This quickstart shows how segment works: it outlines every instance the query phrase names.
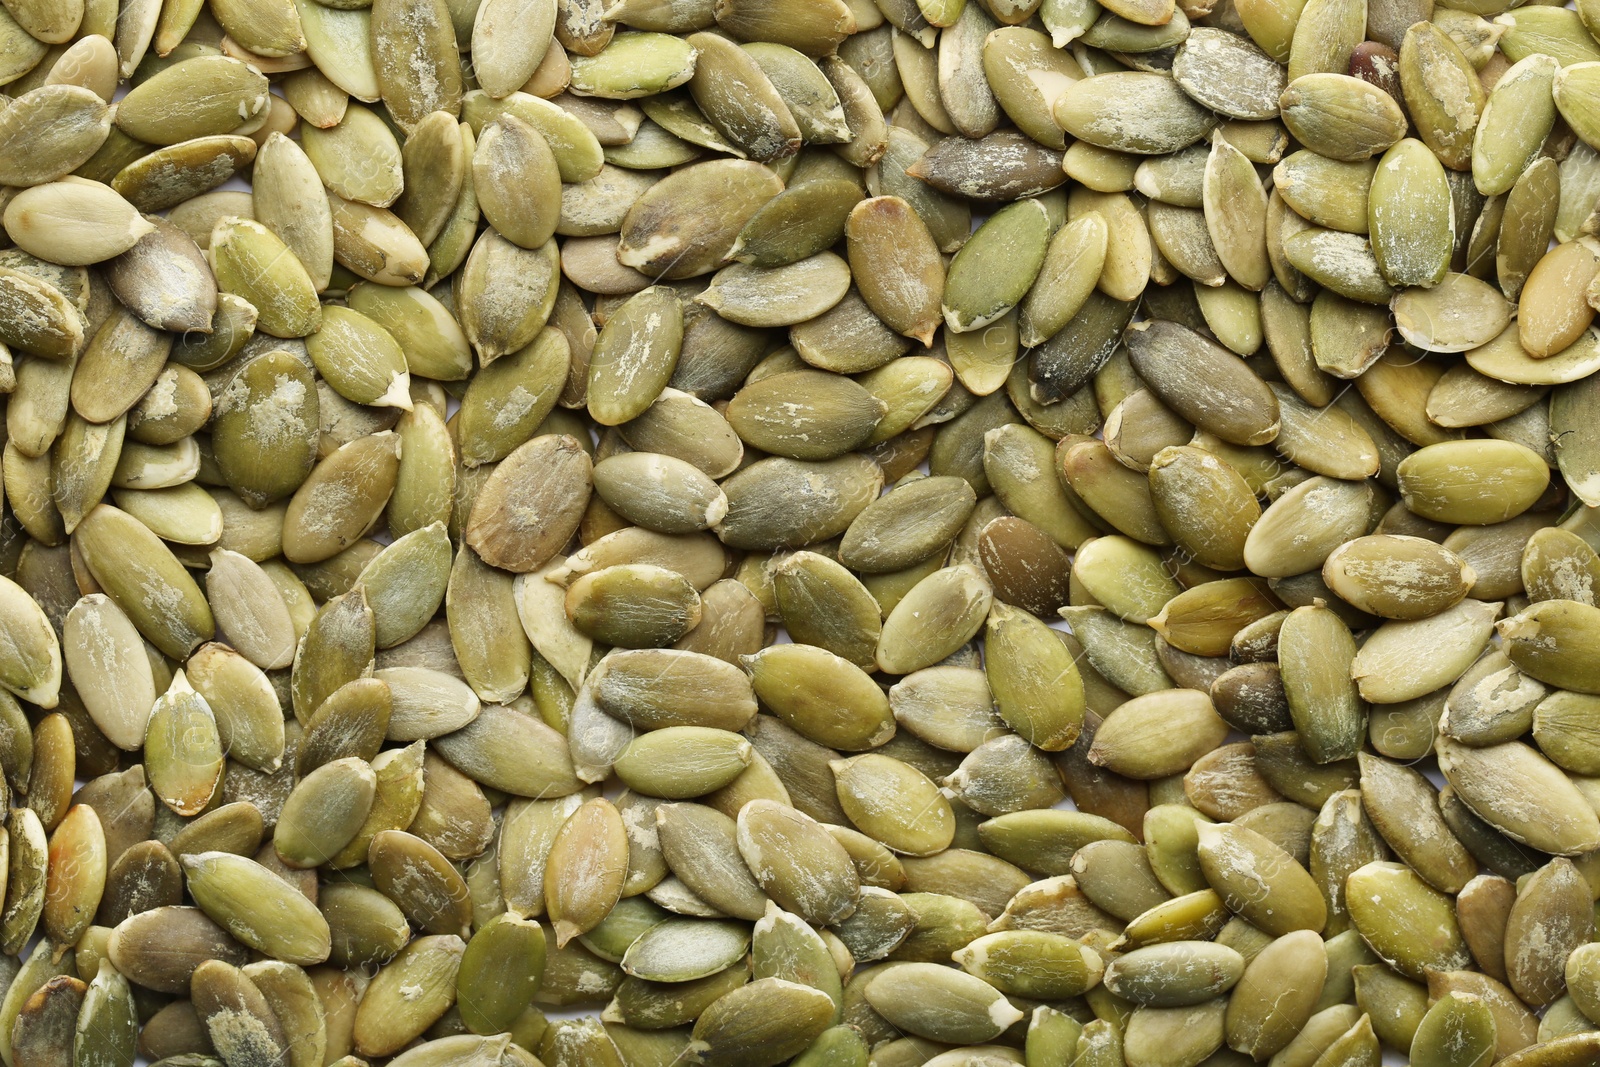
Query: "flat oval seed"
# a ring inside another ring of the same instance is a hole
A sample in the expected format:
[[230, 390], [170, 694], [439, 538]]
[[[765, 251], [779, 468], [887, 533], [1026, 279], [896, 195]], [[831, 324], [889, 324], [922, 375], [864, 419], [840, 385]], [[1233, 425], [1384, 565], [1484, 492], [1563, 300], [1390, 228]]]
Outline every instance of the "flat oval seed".
[[85, 324], [75, 305], [55, 287], [24, 273], [0, 267], [0, 326], [0, 341], [23, 352], [36, 354], [48, 359], [63, 359], [76, 356], [81, 350], [85, 339]]
[[1242, 567], [1244, 547], [1250, 530], [1261, 515], [1260, 507], [1241, 474], [1211, 453], [1189, 446], [1163, 448], [1150, 461], [1149, 473], [1152, 501], [1163, 525], [1170, 531], [1174, 539], [1205, 565], [1226, 569]]
[[[1489, 524], [1512, 518], [1531, 506], [1549, 483], [1549, 467], [1528, 448], [1505, 441], [1460, 441], [1428, 445], [1403, 461], [1397, 470], [1402, 498], [1414, 513], [1439, 521], [1473, 524]], [[1459, 482], [1460, 472], [1470, 467], [1473, 473], [1471, 483]]]
[[[522, 248], [489, 229], [472, 245], [457, 283], [461, 296], [457, 304], [458, 319], [470, 343], [486, 363], [520, 351], [534, 342], [550, 317], [558, 289], [557, 281], [558, 255], [553, 242], [532, 250]], [[408, 284], [407, 279], [397, 279], [387, 284]]]
[[1447, 274], [1431, 289], [1412, 288], [1398, 294], [1391, 303], [1401, 335], [1409, 342], [1428, 351], [1453, 352], [1476, 348], [1494, 339], [1510, 322], [1511, 306], [1488, 284], [1464, 274]]
[[1326, 905], [1306, 869], [1258, 833], [1233, 824], [1198, 824], [1199, 860], [1207, 880], [1233, 911], [1277, 937], [1301, 929], [1320, 930], [1326, 919]]
[[394, 488], [398, 471], [400, 438], [387, 431], [346, 443], [319, 463], [291, 497], [285, 517], [284, 555], [293, 562], [312, 563], [328, 559], [358, 540], [380, 515]]
[[614, 646], [629, 648], [661, 647], [679, 639], [701, 621], [701, 601], [692, 584], [680, 574], [648, 564], [627, 564], [596, 570], [577, 579], [567, 588], [566, 611], [574, 626], [595, 639]]
[[1405, 115], [1398, 104], [1384, 91], [1361, 80], [1341, 73], [1310, 73], [1292, 80], [1280, 98], [1283, 121], [1291, 134], [1308, 148], [1330, 158], [1348, 161], [1359, 161], [1384, 151], [1403, 137], [1406, 129]]
[[634, 739], [617, 759], [614, 769], [628, 787], [646, 795], [678, 800], [706, 795], [728, 784], [749, 766], [751, 753], [748, 742], [737, 735], [714, 729], [686, 726], [665, 728]]
[[247, 950], [231, 938], [197, 908], [172, 906], [158, 908], [133, 915], [118, 925], [107, 944], [107, 955], [111, 963], [130, 980], [151, 989], [174, 994], [189, 992], [191, 975], [206, 960], [218, 960], [241, 966], [247, 959]]
[[1106, 148], [1146, 155], [1158, 155], [1177, 151], [1201, 139], [1215, 125], [1215, 116], [1194, 100], [1170, 77], [1139, 72], [1121, 72], [1078, 80], [1059, 97], [1054, 108], [1055, 120], [1072, 136]]
[[25, 188], [11, 197], [3, 213], [5, 229], [19, 248], [48, 261], [70, 266], [99, 263], [126, 252], [154, 228], [127, 200], [107, 185], [75, 177]]
[[448, 6], [441, 0], [415, 4], [397, 0], [375, 0], [371, 13], [371, 56], [378, 90], [400, 128], [409, 132], [431, 112], [443, 110], [453, 115], [458, 113], [463, 89], [460, 63]]
[[900, 570], [926, 558], [953, 539], [971, 513], [976, 498], [970, 486], [962, 479], [950, 476], [935, 476], [905, 483], [867, 505], [848, 526], [839, 547], [840, 562], [863, 573], [884, 573]]
[[1412, 1058], [1421, 1067], [1437, 1067], [1453, 1058], [1473, 1062], [1489, 1062], [1495, 1054], [1496, 1030], [1494, 1016], [1487, 1004], [1477, 997], [1448, 992], [1432, 1005], [1418, 1027], [1414, 1038]]
[[1081, 733], [1085, 711], [1084, 686], [1069, 651], [1038, 618], [1004, 604], [992, 604], [987, 621], [986, 673], [1000, 717], [1030, 743], [1048, 752], [1068, 749]]
[[777, 1063], [789, 1056], [804, 1050], [832, 1023], [837, 1008], [832, 998], [820, 990], [779, 978], [764, 978], [719, 997], [696, 1021], [690, 1046], [702, 1062], [717, 1067]]
[[789, 264], [769, 268], [740, 263], [733, 264], [718, 272], [711, 286], [696, 299], [727, 320], [751, 327], [793, 326], [813, 319], [829, 310], [844, 297], [850, 282], [850, 271], [846, 263], [833, 253], [824, 251]]
[[243, 298], [258, 309], [257, 327], [263, 332], [285, 338], [303, 337], [318, 329], [322, 313], [310, 275], [284, 242], [262, 225], [250, 220], [228, 217], [219, 221], [212, 233], [208, 253], [220, 289]]
[[1425, 969], [1452, 970], [1464, 967], [1469, 959], [1449, 898], [1425, 884], [1415, 873], [1398, 863], [1372, 862], [1348, 876], [1348, 902], [1354, 924], [1377, 954], [1403, 974], [1415, 978], [1422, 977]]
[[[150, 642], [175, 658], [184, 659], [193, 648], [214, 636], [214, 622], [197, 585], [166, 546], [144, 525], [120, 510], [101, 504], [83, 519], [73, 536], [86, 565], [104, 591]], [[152, 589], [161, 591], [159, 602], [152, 601]]]
[[1053, 805], [1065, 795], [1058, 774], [1051, 763], [1020, 738], [1002, 734], [975, 747], [955, 772], [942, 780], [944, 787], [958, 800], [982, 814], [996, 816], [1009, 812]]
[[670, 534], [690, 533], [714, 525], [726, 514], [726, 496], [714, 482], [697, 468], [683, 460], [652, 453], [631, 453], [610, 457], [596, 465], [593, 474], [596, 492], [614, 510], [651, 529]]
[[1177, 941], [1128, 951], [1107, 964], [1105, 978], [1106, 988], [1120, 997], [1151, 1007], [1177, 1007], [1204, 1003], [1233, 988], [1245, 970], [1245, 960], [1237, 951], [1222, 945], [1198, 941]]
[[1199, 757], [1215, 748], [1227, 734], [1227, 724], [1217, 715], [1208, 695], [1193, 690], [1177, 689], [1148, 694], [1125, 702], [1108, 716], [1097, 731], [1088, 755], [1091, 762], [1132, 778], [1151, 779], [1185, 772]]
[[1445, 610], [1465, 596], [1477, 575], [1459, 556], [1424, 538], [1390, 535], [1374, 535], [1349, 541], [1334, 551], [1323, 565], [1323, 577], [1331, 589], [1354, 606], [1387, 619], [1423, 619]]
[[571, 539], [589, 499], [592, 476], [591, 459], [575, 439], [564, 435], [543, 435], [520, 446], [496, 466], [478, 494], [466, 525], [465, 538], [487, 564], [522, 574], [541, 567]]
[[1230, 998], [1225, 1022], [1229, 1047], [1251, 1056], [1280, 1052], [1301, 1032], [1311, 1018], [1324, 991], [1329, 968], [1329, 955], [1311, 931], [1298, 931], [1276, 939], [1251, 960]]
[[1245, 561], [1254, 573], [1270, 577], [1286, 577], [1320, 566], [1336, 547], [1366, 531], [1369, 490], [1365, 482], [1342, 481], [1319, 476], [1298, 484], [1278, 498], [1264, 513], [1248, 534], [1243, 553]]
[[1555, 103], [1550, 89], [1560, 65], [1553, 57], [1540, 53], [1520, 59], [1504, 72], [1487, 97], [1474, 134], [1471, 163], [1475, 185], [1481, 193], [1491, 196], [1508, 192], [1518, 177], [1536, 155], [1535, 139], [1541, 142], [1553, 124]]
[[716, 530], [723, 542], [733, 548], [770, 549], [801, 546], [843, 533], [870, 502], [876, 499], [882, 486], [882, 469], [864, 456], [849, 455], [823, 462], [808, 462], [779, 457], [764, 458], [736, 473], [722, 484], [729, 501], [728, 514]]
[[286, 801], [274, 834], [273, 843], [279, 857], [291, 867], [310, 868], [325, 863], [354, 837], [371, 809], [376, 788], [376, 777], [367, 762], [353, 757], [326, 763], [298, 782]]
[[479, 927], [468, 944], [459, 968], [457, 1002], [464, 1021], [473, 1032], [506, 1032], [526, 1007], [543, 974], [546, 955], [546, 943], [542, 928], [530, 921], [511, 915], [501, 915]]
[[470, 915], [471, 900], [464, 879], [439, 850], [416, 835], [397, 830], [383, 830], [374, 835], [368, 849], [368, 864], [373, 873], [374, 885], [397, 904], [410, 920], [435, 934], [464, 928]]
[[851, 752], [878, 746], [893, 735], [894, 723], [887, 700], [860, 668], [821, 649], [803, 645], [773, 646], [745, 659], [756, 695], [796, 730], [824, 744]]
[[589, 365], [588, 410], [601, 425], [618, 425], [643, 414], [660, 395], [676, 366], [683, 338], [683, 314], [677, 296], [665, 286], [650, 287], [630, 298], [606, 323], [596, 341]]
[[1600, 257], [1584, 242], [1572, 242], [1553, 249], [1537, 261], [1523, 286], [1518, 311], [1519, 339], [1526, 351], [1537, 358], [1555, 355], [1578, 341], [1593, 320], [1595, 309], [1586, 301], [1578, 299], [1580, 292], [1589, 290], [1600, 266]]
[[507, 239], [526, 249], [537, 249], [554, 235], [560, 211], [561, 177], [555, 156], [538, 129], [508, 113], [479, 133], [472, 161], [474, 189], [485, 219]]
[[1444, 892], [1459, 892], [1476, 872], [1476, 862], [1439, 817], [1435, 817], [1437, 802], [1431, 786], [1416, 772], [1363, 753], [1358, 756], [1362, 772], [1362, 802], [1375, 826], [1401, 857], [1430, 884]]
[[328, 924], [315, 905], [295, 888], [268, 869], [247, 858], [223, 852], [202, 852], [182, 857], [187, 883], [199, 907], [244, 944], [284, 962], [308, 965], [323, 962], [332, 950]]
[[1173, 77], [1183, 89], [1201, 103], [1224, 114], [1243, 119], [1269, 119], [1278, 116], [1278, 99], [1287, 83], [1283, 71], [1260, 49], [1237, 36], [1207, 27], [1197, 27], [1190, 32], [1173, 59]]
[[1219, 135], [1214, 138], [1205, 169], [1202, 198], [1207, 227], [1218, 258], [1231, 277], [1247, 290], [1259, 290], [1270, 280], [1271, 271], [1266, 252], [1266, 228], [1267, 196], [1253, 165], [1240, 151]]
[[[136, 750], [143, 742], [150, 707], [156, 699], [155, 681], [138, 632], [126, 615], [103, 593], [82, 598], [67, 614], [62, 633], [61, 653], [69, 675], [91, 718], [112, 743], [128, 751]], [[26, 649], [24, 641], [12, 641], [13, 648]]]
[[773, 588], [780, 614], [794, 641], [825, 648], [866, 669], [875, 665], [876, 648], [881, 631], [880, 606], [860, 581], [839, 563], [813, 552], [798, 552], [784, 558], [773, 571]]
[[1432, 286], [1443, 280], [1449, 268], [1456, 235], [1449, 187], [1444, 168], [1426, 145], [1407, 137], [1385, 151], [1369, 190], [1368, 213], [1373, 253], [1385, 278], [1395, 286]]
[[1107, 253], [1109, 234], [1106, 220], [1100, 213], [1091, 211], [1074, 218], [1051, 238], [1037, 281], [1022, 304], [1020, 324], [1022, 343], [1032, 345], [1042, 343], [1064, 328], [1083, 306], [1101, 275]]
[[767, 898], [740, 856], [737, 845], [737, 827], [732, 817], [707, 806], [696, 804], [669, 804], [656, 807], [654, 822], [665, 865], [690, 888], [724, 914], [753, 921], [766, 913]]
[[265, 674], [241, 655], [214, 641], [196, 650], [187, 664], [187, 675], [191, 683], [210, 706], [216, 719], [219, 737], [225, 749], [234, 760], [265, 773], [277, 770], [285, 750], [283, 714], [277, 695]]
[[974, 1043], [989, 1041], [1022, 1016], [993, 987], [970, 975], [928, 963], [904, 963], [885, 969], [866, 987], [867, 1002], [894, 1025], [913, 1034], [940, 1041]]
[[1145, 623], [1159, 615], [1164, 605], [1179, 593], [1179, 587], [1155, 550], [1124, 537], [1114, 535], [1090, 540], [1081, 544], [1073, 562], [1073, 577], [1095, 600], [1120, 618], [1136, 623]]
[[945, 285], [942, 310], [946, 324], [953, 332], [966, 332], [986, 327], [1021, 302], [1042, 268], [1051, 233], [1045, 211], [1040, 202], [1030, 200], [1003, 208], [983, 224], [952, 261]]
[[[716, 160], [688, 166], [659, 182], [638, 199], [623, 220], [618, 258], [623, 265], [669, 278], [690, 277], [716, 269], [751, 216], [782, 190], [782, 180], [758, 163], [741, 160]], [[697, 210], [685, 210], [683, 205], [696, 205]]]
[[1420, 137], [1447, 167], [1459, 170], [1468, 168], [1475, 129], [1486, 100], [1484, 89], [1459, 47], [1438, 27], [1426, 22], [1408, 29], [1400, 48], [1399, 75], [1408, 109], [1416, 120]]
[[495, 97], [503, 97], [527, 83], [544, 58], [551, 44], [555, 25], [557, 5], [540, 4], [531, 9], [507, 0], [492, 0], [481, 6], [473, 24], [471, 41], [474, 66], [480, 84]]
[[938, 325], [945, 287], [945, 273], [929, 228], [910, 203], [896, 196], [881, 196], [863, 200], [851, 209], [845, 227], [851, 270], [867, 306], [895, 331], [929, 344]]
[[198, 1018], [219, 1054], [242, 1063], [270, 1062], [287, 1056], [287, 1038], [280, 1023], [255, 983], [235, 966], [219, 961], [207, 961], [196, 968], [190, 984], [191, 1000]]
[[356, 1050], [363, 1056], [392, 1055], [421, 1034], [452, 1006], [465, 945], [458, 935], [420, 936], [377, 972], [356, 1007], [350, 1033]]
[[1278, 406], [1269, 389], [1232, 354], [1176, 323], [1157, 321], [1135, 325], [1126, 337], [1134, 366], [1163, 401], [1181, 416], [1233, 443], [1247, 445], [1268, 443], [1278, 433]]
[[1106, 966], [1095, 951], [1061, 935], [1038, 931], [999, 931], [977, 939], [953, 955], [962, 968], [1011, 995], [1060, 997], [1075, 995], [1069, 991], [1094, 984]]
[[676, 725], [700, 725], [732, 730], [741, 729], [757, 711], [750, 681], [738, 667], [700, 653], [667, 649], [623, 650], [608, 656], [590, 675], [589, 683], [602, 710], [644, 730]]
[[[832, 764], [841, 804], [853, 822], [869, 836], [904, 854], [921, 856], [934, 854], [948, 847], [956, 828], [949, 803], [927, 777], [909, 765], [879, 754], [867, 754]], [[896, 797], [896, 804], [886, 807], [883, 802], [888, 797]], [[904, 813], [893, 810], [901, 805], [904, 800]]]
[[816, 821], [798, 811], [769, 800], [753, 800], [741, 810], [737, 819], [739, 852], [763, 889], [779, 904], [807, 920], [825, 925], [845, 918], [855, 910], [860, 881], [848, 854]]
[[119, 104], [114, 121], [119, 129], [149, 144], [168, 145], [206, 135], [228, 133], [242, 121], [258, 114], [268, 101], [266, 76], [240, 60], [220, 55], [205, 55], [180, 61], [144, 81]]
[[746, 443], [764, 451], [801, 460], [827, 460], [843, 454], [866, 442], [885, 413], [886, 405], [850, 379], [823, 371], [799, 370], [766, 377], [744, 386], [729, 403], [724, 416]]
[[403, 352], [389, 332], [367, 317], [349, 309], [334, 306], [325, 310], [319, 329], [305, 339], [307, 352], [323, 377], [340, 395], [355, 403], [383, 407], [411, 408], [410, 381]]
[[110, 132], [110, 113], [100, 95], [75, 85], [48, 85], [20, 95], [0, 118], [0, 143], [8, 159], [0, 172], [7, 185], [22, 187], [53, 181], [71, 173], [90, 159]]
[[903, 674], [932, 665], [970, 640], [981, 626], [992, 602], [992, 592], [985, 578], [970, 565], [958, 565], [936, 571], [920, 581], [908, 591], [885, 620], [878, 646], [877, 663], [879, 669], [892, 674]]
[[663, 34], [634, 32], [619, 34], [595, 54], [571, 56], [572, 89], [581, 95], [620, 100], [636, 99], [661, 93], [686, 83], [694, 74], [698, 52], [687, 40]]
[[685, 983], [720, 973], [745, 955], [750, 947], [751, 929], [742, 923], [669, 919], [642, 933], [627, 949], [621, 964], [624, 970], [635, 978], [664, 983]]
[[1592, 813], [1572, 803], [1579, 795], [1568, 777], [1531, 747], [1516, 741], [1476, 749], [1442, 736], [1438, 743], [1441, 771], [1464, 803], [1481, 818], [1511, 838], [1552, 854], [1578, 855], [1590, 840], [1600, 840], [1600, 823], [1590, 817]]
[[1587, 884], [1570, 860], [1559, 857], [1534, 872], [1524, 882], [1508, 914], [1505, 933], [1506, 954], [1505, 961], [1509, 985], [1526, 1004], [1543, 1007], [1565, 992], [1565, 965], [1572, 952], [1589, 941], [1593, 932], [1592, 902], [1581, 899]]
[[619, 812], [609, 801], [599, 798], [585, 802], [568, 818], [552, 843], [545, 872], [545, 907], [555, 930], [558, 948], [564, 946], [571, 938], [593, 929], [610, 911], [620, 897], [627, 868], [628, 837]]

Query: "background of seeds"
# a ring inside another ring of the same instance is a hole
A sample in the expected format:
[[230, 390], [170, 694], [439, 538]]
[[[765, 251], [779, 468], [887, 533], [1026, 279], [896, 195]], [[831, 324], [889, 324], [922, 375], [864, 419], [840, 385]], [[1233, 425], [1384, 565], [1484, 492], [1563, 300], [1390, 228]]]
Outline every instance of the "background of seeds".
[[[5, 407], [0, 549], [1, 1057], [8, 1067], [395, 1062], [406, 1067], [760, 1065], [1374, 1065], [1385, 1048], [1423, 1065], [1590, 1065], [1600, 1058], [1600, 817], [1599, 428], [1600, 8], [1428, 2], [895, 0], [0, 0], [0, 389]], [[1443, 790], [1415, 768], [1436, 752]]]

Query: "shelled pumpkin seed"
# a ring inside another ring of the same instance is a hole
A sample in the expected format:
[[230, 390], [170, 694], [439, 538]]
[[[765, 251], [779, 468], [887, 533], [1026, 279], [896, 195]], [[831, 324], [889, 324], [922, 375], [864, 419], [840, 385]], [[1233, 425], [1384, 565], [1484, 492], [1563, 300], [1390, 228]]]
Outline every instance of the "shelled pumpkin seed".
[[0, 0], [0, 1062], [6, 1067], [325, 1067], [677, 1067], [1372, 1065], [1390, 1051], [1419, 1064], [1568, 1065], [1600, 1058], [1600, 788], [1600, 6], [1308, 0]]

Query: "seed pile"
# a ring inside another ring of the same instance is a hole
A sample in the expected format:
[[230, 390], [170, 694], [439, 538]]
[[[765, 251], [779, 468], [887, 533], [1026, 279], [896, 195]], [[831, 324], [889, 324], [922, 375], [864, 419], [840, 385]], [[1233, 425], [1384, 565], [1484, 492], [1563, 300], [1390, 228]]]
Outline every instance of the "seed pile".
[[1239, 1067], [1375, 1067], [1389, 1049], [1421, 1067], [1567, 1067], [1600, 1061], [1600, 329], [1600, 0], [1510, 8], [1497, 0], [625, 0], [0, 0], [0, 955], [0, 1062], [14, 1067], [608, 1067]]

